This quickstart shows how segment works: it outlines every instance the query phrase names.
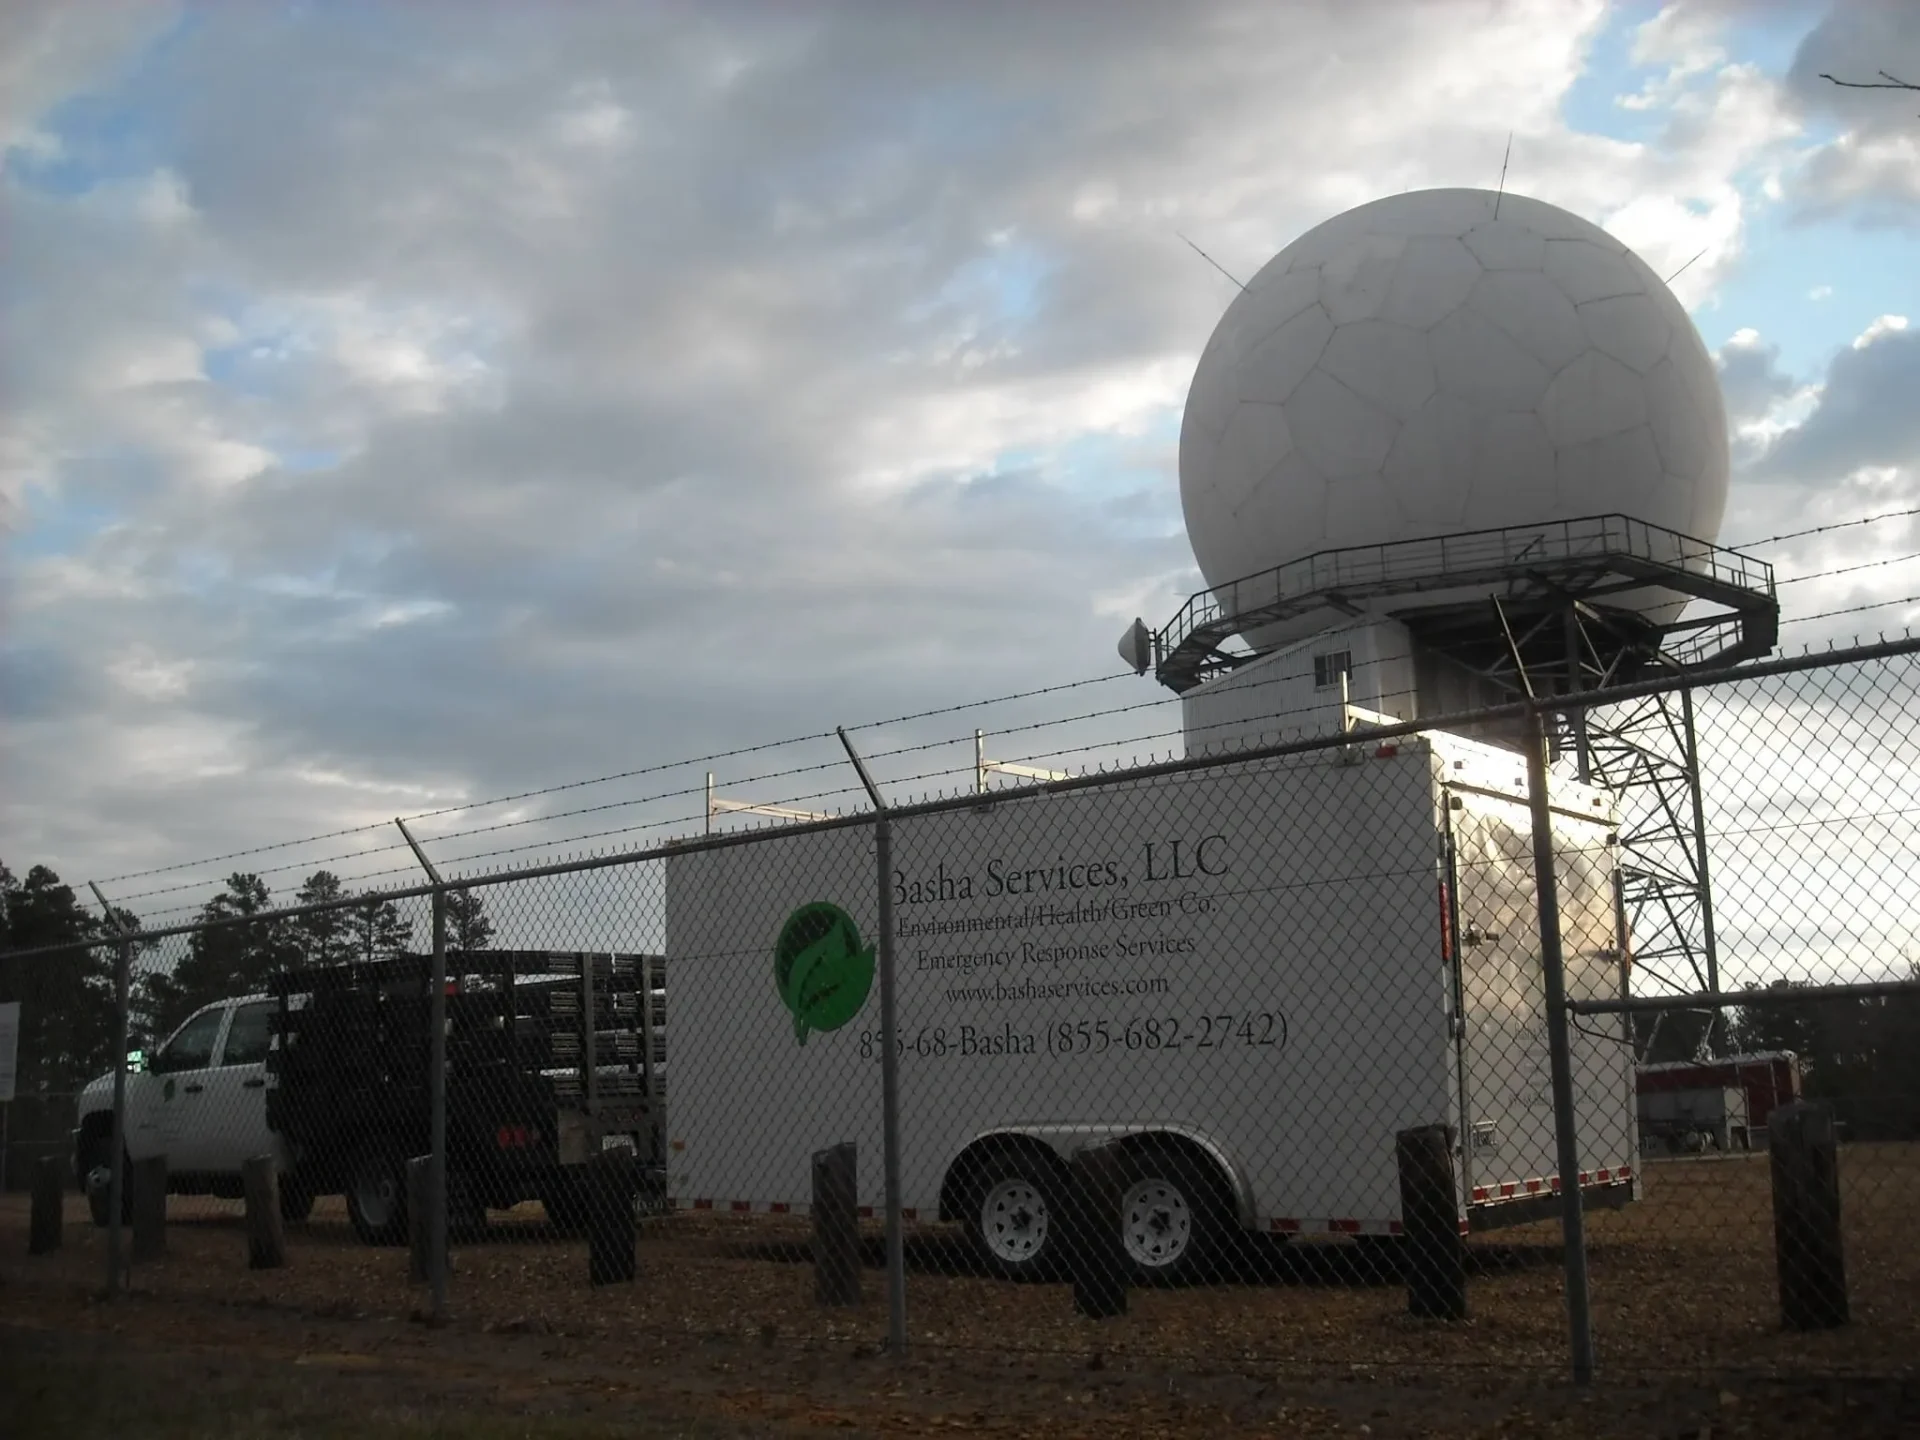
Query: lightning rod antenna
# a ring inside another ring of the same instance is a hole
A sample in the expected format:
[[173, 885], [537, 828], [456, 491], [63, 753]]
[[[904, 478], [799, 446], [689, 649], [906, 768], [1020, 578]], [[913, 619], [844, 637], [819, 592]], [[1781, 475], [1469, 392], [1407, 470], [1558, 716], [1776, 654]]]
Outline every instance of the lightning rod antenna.
[[1508, 170], [1514, 133], [1510, 130], [1504, 153], [1498, 188], [1496, 194], [1496, 201], [1493, 218], [1497, 220], [1501, 201], [1504, 193], [1504, 183]]
[[1663, 283], [1668, 285], [1695, 262], [1707, 253], [1707, 247], [1703, 247], [1703, 249], [1690, 259], [1677, 270], [1667, 277]]
[[1242, 282], [1182, 232], [1175, 231], [1177, 235], [1204, 260], [1216, 270], [1235, 284], [1240, 290], [1245, 291], [1246, 285]]

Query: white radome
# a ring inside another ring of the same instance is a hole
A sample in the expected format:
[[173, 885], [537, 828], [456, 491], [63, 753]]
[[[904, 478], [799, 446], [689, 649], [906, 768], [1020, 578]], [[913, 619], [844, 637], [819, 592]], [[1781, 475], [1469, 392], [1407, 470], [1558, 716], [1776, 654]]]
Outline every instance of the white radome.
[[1199, 361], [1187, 401], [1180, 441], [1180, 492], [1190, 543], [1210, 587], [1325, 550], [1616, 512], [1706, 541], [1716, 540], [1727, 496], [1729, 443], [1714, 362], [1684, 309], [1658, 276], [1625, 245], [1588, 221], [1535, 199], [1476, 190], [1429, 190], [1375, 200], [1320, 224], [1271, 259], [1227, 309]]

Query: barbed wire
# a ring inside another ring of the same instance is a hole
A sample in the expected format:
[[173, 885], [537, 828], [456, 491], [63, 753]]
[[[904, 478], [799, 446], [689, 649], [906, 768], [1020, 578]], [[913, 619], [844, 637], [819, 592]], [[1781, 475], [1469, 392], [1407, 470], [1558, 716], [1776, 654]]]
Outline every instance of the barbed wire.
[[[440, 858], [443, 865], [453, 866], [502, 857], [676, 829], [709, 818], [703, 813], [680, 812], [666, 817], [574, 835], [545, 837], [523, 844]], [[1229, 720], [1198, 726], [1156, 730], [1101, 741], [1096, 744], [1021, 751], [1004, 756], [998, 763], [1027, 764], [1083, 756], [1091, 749], [1112, 749], [1180, 739], [1197, 733], [1241, 729], [1241, 722]], [[704, 793], [704, 786], [662, 792], [647, 798], [495, 825], [433, 838], [439, 841], [486, 833], [642, 803], [655, 803]], [[864, 791], [854, 782], [825, 790], [785, 792], [763, 803], [797, 808], [842, 798], [864, 799]], [[1179, 697], [1161, 696], [1153, 700], [1061, 720], [1040, 722], [993, 732], [1003, 736], [1177, 703]], [[890, 779], [889, 785], [903, 787], [978, 773], [976, 765], [970, 763], [920, 771]], [[963, 741], [947, 737], [875, 753], [870, 759], [889, 758], [951, 747]], [[417, 866], [408, 864], [342, 877], [342, 883], [358, 885], [382, 877], [417, 874]], [[1263, 722], [1275, 722], [1306, 715], [1324, 714], [1332, 697], [1324, 701], [1261, 717]], [[793, 775], [845, 768], [842, 759], [770, 773], [766, 778], [786, 778]], [[1257, 736], [1243, 737], [1242, 744], [1262, 743], [1288, 734], [1286, 728], [1267, 727]], [[131, 900], [194, 889], [211, 882], [205, 880], [125, 898]], [[1387, 656], [1353, 664], [1352, 670], [1403, 662], [1410, 657]], [[192, 903], [148, 912], [155, 919], [204, 908]], [[1402, 690], [1369, 697], [1383, 702], [1412, 699], [1414, 692]], [[1129, 758], [1113, 757], [1119, 765], [1149, 763], [1158, 753], [1152, 751], [1146, 763], [1136, 754]], [[1256, 686], [1305, 678], [1296, 675], [1257, 680]], [[399, 844], [357, 854], [370, 855], [406, 848]], [[281, 867], [277, 870], [302, 869], [312, 861]], [[1302, 730], [1300, 739], [1312, 733]]]
[[[413, 813], [403, 818], [415, 822], [502, 805], [832, 739], [833, 733], [824, 730]], [[385, 831], [388, 822], [372, 822], [283, 841], [266, 843], [213, 856], [118, 874], [97, 882], [104, 886], [155, 875], [179, 873], [338, 838]], [[973, 701], [958, 702], [846, 727], [851, 731], [872, 730], [1135, 678], [1118, 671]], [[431, 837], [433, 843], [647, 804], [698, 792], [688, 787], [542, 815], [526, 816]], [[1177, 702], [1177, 696], [1156, 695], [1152, 700], [995, 730], [1003, 736], [1087, 721]], [[371, 848], [295, 861], [250, 872], [263, 876], [335, 864], [407, 849], [405, 842], [392, 842]], [[1750, 547], [1920, 514], [1919, 507], [1789, 532], [1744, 543]], [[1786, 578], [1777, 585], [1801, 583], [1919, 559], [1920, 551]], [[1920, 601], [1920, 597], [1903, 597], [1782, 619], [1783, 626], [1833, 618]], [[727, 782], [734, 785], [754, 785], [839, 766], [836, 759], [749, 775]], [[199, 888], [214, 882], [201, 878], [115, 898], [119, 905]], [[880, 752], [871, 758], [882, 759], [962, 742], [962, 738], [946, 738]], [[1406, 661], [1408, 657], [1380, 657], [1371, 661], [1349, 662], [1349, 670]], [[411, 867], [394, 867], [371, 875], [403, 874]], [[1274, 684], [1299, 678], [1278, 675]]]
[[1920, 560], [1920, 552], [1911, 552], [1903, 555], [1883, 558], [1842, 567], [1785, 578], [1776, 582], [1776, 588], [1787, 585], [1853, 573], [1862, 570]]
[[[439, 844], [462, 838], [533, 825], [553, 823], [562, 819], [661, 802], [703, 793], [704, 784], [654, 792], [646, 795], [543, 815], [528, 816], [423, 838], [423, 843]], [[1180, 696], [1156, 693], [1152, 698], [1143, 701], [1013, 726], [997, 727], [992, 733], [1001, 737], [1061, 727], [1180, 703]], [[404, 841], [397, 841], [367, 849], [302, 860], [251, 872], [260, 877], [306, 869], [310, 866], [320, 867], [408, 849]], [[841, 769], [845, 764], [844, 758], [836, 756], [832, 759], [739, 777], [729, 781], [729, 785], [744, 786], [762, 785], [773, 780], [789, 779], [801, 775]], [[867, 757], [871, 761], [879, 761], [965, 743], [973, 737], [943, 736], [933, 740], [876, 751]], [[203, 877], [178, 884], [135, 893], [115, 901], [116, 905], [196, 889], [215, 882]], [[1373, 657], [1359, 661], [1349, 661], [1347, 668], [1349, 676], [1372, 668], [1411, 662], [1411, 655]], [[1076, 753], [1089, 747], [1079, 746], [1066, 749], [1008, 756], [1002, 763], [1018, 763]], [[844, 793], [851, 794], [857, 787], [849, 786], [808, 795], [790, 795], [767, 803], [794, 804]], [[1178, 735], [1181, 731], [1160, 731], [1141, 736], [1099, 742], [1100, 747], [1144, 742], [1150, 739], [1163, 739]], [[962, 765], [945, 770], [905, 777], [891, 783], [910, 783], [914, 781], [964, 773], [974, 767]], [[1293, 674], [1284, 674], [1243, 684], [1244, 690], [1271, 684], [1297, 683], [1305, 677]], [[1268, 718], [1279, 720], [1295, 715], [1312, 713], [1323, 707], [1317, 705], [1277, 713]], [[699, 759], [654, 767], [658, 770], [677, 769], [688, 765], [705, 763]], [[413, 867], [404, 866], [370, 873], [376, 875], [408, 873]], [[503, 851], [479, 852], [485, 855], [516, 852], [528, 848], [539, 848], [535, 845]], [[965, 707], [948, 707], [940, 711], [924, 712], [924, 716], [934, 716]], [[627, 833], [619, 829], [592, 833], [597, 837]], [[1375, 698], [1405, 698], [1412, 692], [1390, 692], [1389, 695]], [[1231, 726], [1236, 722], [1220, 722], [1216, 725], [1197, 727], [1203, 730]], [[649, 824], [625, 828], [629, 830], [643, 830], [655, 827]], [[350, 875], [342, 880], [353, 881], [366, 877]], [[801, 742], [787, 741], [766, 748]], [[179, 868], [189, 868], [196, 862], [188, 862]], [[1137, 677], [1122, 675], [1113, 678], [1128, 679]], [[1090, 682], [1075, 682], [1075, 688]], [[980, 702], [992, 705], [1001, 701]], [[641, 772], [629, 772], [624, 778]], [[902, 723], [893, 720], [882, 724]], [[199, 864], [217, 863], [208, 860]]]
[[[558, 853], [568, 846], [581, 846], [594, 841], [673, 829], [706, 819], [704, 815], [678, 813], [638, 825], [621, 827], [574, 836], [545, 837], [527, 844], [477, 852], [443, 861], [444, 866], [462, 865], [544, 849], [554, 853], [554, 863], [585, 858], [617, 861], [617, 855], [610, 851], [587, 851], [564, 855]], [[1843, 826], [1905, 816], [1908, 812], [1900, 810], [1866, 812], [1856, 815], [1827, 815], [1771, 825], [1717, 827], [1708, 838], [1726, 838], [1788, 830]], [[971, 773], [975, 767], [963, 765], [923, 771], [917, 776], [907, 776], [894, 783], [905, 784], [920, 779]], [[361, 884], [388, 876], [407, 876], [417, 880], [417, 872], [412, 865], [403, 865], [353, 878]], [[1057, 750], [1029, 750], [1008, 759], [1046, 759], [1074, 752]], [[185, 914], [202, 907], [190, 904], [157, 911], [149, 923], [157, 925], [162, 917]], [[462, 884], [485, 884], [485, 871], [478, 874], [465, 874], [455, 877], [455, 888]], [[903, 750], [923, 750], [953, 745], [953, 740], [942, 740], [911, 747], [899, 747]], [[851, 787], [837, 790], [816, 792], [816, 797], [787, 797], [808, 798], [856, 795]], [[1179, 736], [1183, 731], [1150, 732], [1134, 738], [1139, 740]], [[771, 833], [781, 828], [776, 824], [753, 827]], [[349, 908], [355, 901], [344, 897], [339, 908]], [[1117, 740], [1103, 743], [1121, 744], [1129, 741]], [[1402, 657], [1381, 657], [1383, 661]], [[1302, 711], [1283, 712], [1294, 715]], [[1126, 769], [1124, 761], [1118, 768]]]
[[1758, 539], [1731, 543], [1728, 548], [1739, 550], [1749, 549], [1838, 530], [1873, 524], [1890, 519], [1920, 516], [1920, 507], [1882, 513], [1846, 521], [1829, 523]]
[[[708, 819], [704, 809], [697, 813], [678, 811], [666, 817], [572, 835], [543, 837], [521, 845], [505, 846], [443, 858], [451, 866], [545, 850], [558, 851], [570, 846], [676, 829]], [[1024, 764], [1084, 755], [1090, 751], [1194, 738], [1207, 732], [1241, 728], [1242, 722], [1230, 720], [1211, 724], [1154, 730], [1064, 747], [1030, 749], [1001, 756], [999, 763]], [[558, 822], [563, 819], [685, 798], [704, 793], [704, 785], [680, 787], [622, 800], [470, 828], [432, 837], [428, 843], [440, 844], [465, 837]], [[1035, 733], [1180, 703], [1179, 696], [1156, 694], [1148, 700], [996, 729], [997, 737]], [[742, 788], [841, 768], [845, 761], [838, 758], [738, 777], [728, 784]], [[826, 789], [787, 792], [762, 803], [797, 807], [845, 798], [861, 799], [857, 787], [850, 784]], [[280, 866], [256, 873], [274, 874], [405, 850], [405, 843], [398, 842], [374, 848]], [[874, 760], [924, 753], [965, 743], [970, 737], [945, 736], [872, 753]], [[965, 763], [892, 778], [889, 784], [907, 786], [975, 773], [975, 765]], [[341, 877], [344, 883], [355, 885], [416, 872], [414, 865], [406, 864]], [[124, 897], [117, 904], [198, 889], [216, 882], [205, 878]], [[1349, 674], [1410, 661], [1407, 655], [1389, 655], [1349, 662]], [[1300, 683], [1304, 675], [1284, 673], [1245, 684], [1245, 690], [1270, 684]], [[1316, 704], [1263, 717], [1264, 722], [1279, 722], [1324, 708]], [[1795, 619], [1810, 620], [1863, 611], [1902, 601], [1887, 601]], [[157, 918], [204, 908], [199, 902], [149, 912]], [[772, 750], [796, 741], [741, 748], [739, 753]], [[701, 763], [696, 759], [650, 768], [665, 770]], [[1284, 725], [1267, 724], [1263, 734], [1284, 734]], [[951, 706], [919, 714], [938, 715], [969, 707]], [[1390, 692], [1376, 700], [1409, 698], [1409, 692]], [[1074, 682], [1072, 686], [1048, 688], [1082, 688], [1087, 682]]]
[[1910, 595], [1905, 597], [1867, 603], [1845, 608], [1786, 618], [1780, 622], [1782, 626], [1863, 613], [1874, 610], [1905, 604], [1920, 604], [1920, 595]]
[[[410, 822], [489, 807], [695, 765], [703, 765], [788, 746], [835, 739], [835, 731], [822, 731], [784, 738], [583, 779], [413, 813], [400, 817]], [[1109, 673], [987, 698], [953, 703], [882, 720], [862, 722], [846, 727], [851, 733], [1019, 701], [1135, 677], [1125, 673]], [[372, 822], [285, 841], [273, 842], [213, 856], [109, 876], [96, 881], [100, 886], [226, 861], [348, 835], [383, 830], [391, 822]]]

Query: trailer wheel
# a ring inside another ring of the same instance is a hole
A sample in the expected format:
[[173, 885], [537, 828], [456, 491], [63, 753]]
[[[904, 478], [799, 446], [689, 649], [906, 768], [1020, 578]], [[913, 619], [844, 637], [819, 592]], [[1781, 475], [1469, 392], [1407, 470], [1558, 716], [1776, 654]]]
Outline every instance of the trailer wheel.
[[1142, 1176], [1126, 1188], [1121, 1201], [1121, 1242], [1136, 1283], [1147, 1285], [1177, 1284], [1199, 1278], [1226, 1230], [1226, 1219], [1215, 1178], [1181, 1157], [1141, 1156]]
[[366, 1143], [356, 1154], [348, 1169], [347, 1200], [350, 1221], [361, 1242], [372, 1245], [397, 1245], [408, 1240], [405, 1161], [397, 1144], [383, 1137]]
[[1046, 1278], [1053, 1272], [1059, 1248], [1053, 1231], [1052, 1170], [1045, 1160], [1017, 1153], [990, 1156], [976, 1171], [969, 1191], [968, 1224], [986, 1267], [1003, 1277], [1017, 1279]]

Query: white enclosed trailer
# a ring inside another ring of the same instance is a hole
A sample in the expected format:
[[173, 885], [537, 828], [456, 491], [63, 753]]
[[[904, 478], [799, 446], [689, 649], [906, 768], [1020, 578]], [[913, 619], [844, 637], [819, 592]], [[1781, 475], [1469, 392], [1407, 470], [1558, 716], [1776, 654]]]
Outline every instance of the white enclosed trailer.
[[[1126, 1250], [1142, 1272], [1189, 1272], [1234, 1226], [1290, 1234], [1391, 1235], [1400, 1228], [1395, 1132], [1440, 1123], [1455, 1135], [1461, 1224], [1478, 1228], [1539, 1217], [1558, 1204], [1551, 1093], [1524, 763], [1510, 750], [1437, 734], [1084, 788], [1030, 792], [896, 818], [893, 837], [903, 1201], [909, 1219], [966, 1222], [991, 1265], [1014, 1274], [1046, 1265], [1053, 1189], [1064, 1161], [1085, 1145], [1118, 1140], [1139, 1158], [1122, 1213]], [[675, 1078], [667, 1113], [670, 1193], [681, 1208], [798, 1214], [808, 1207], [811, 1152], [845, 1140], [858, 1144], [861, 1209], [878, 1212], [882, 1189], [879, 995], [862, 965], [878, 919], [873, 830], [862, 826], [801, 832], [673, 855], [666, 861], [667, 961], [674, 993]], [[1605, 792], [1566, 782], [1553, 791], [1568, 997], [1620, 994], [1627, 964], [1616, 930], [1614, 804]], [[1576, 1028], [1572, 1056], [1588, 1203], [1623, 1203], [1637, 1190], [1631, 1048], [1621, 1024]], [[794, 972], [827, 956], [810, 983]]]

